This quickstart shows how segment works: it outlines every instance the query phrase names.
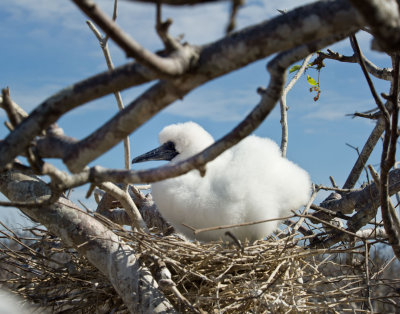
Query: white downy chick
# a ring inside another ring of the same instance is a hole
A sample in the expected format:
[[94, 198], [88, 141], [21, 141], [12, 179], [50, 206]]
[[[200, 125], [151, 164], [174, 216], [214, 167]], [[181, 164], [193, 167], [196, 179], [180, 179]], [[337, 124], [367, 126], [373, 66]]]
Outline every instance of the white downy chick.
[[[193, 170], [181, 176], [165, 180], [152, 184], [152, 194], [158, 208], [165, 219], [172, 224], [175, 229], [189, 238], [202, 241], [225, 240], [233, 240], [224, 233], [229, 230], [237, 239], [242, 241], [246, 240], [252, 241], [263, 238], [272, 233], [279, 225], [279, 221], [205, 232], [194, 235], [192, 231], [182, 224], [188, 225], [197, 229], [250, 222], [283, 217], [291, 214], [291, 210], [295, 210], [306, 204], [310, 197], [311, 183], [308, 173], [297, 165], [281, 156], [281, 152], [276, 143], [269, 139], [255, 136], [249, 136], [206, 165], [206, 172], [203, 178], [197, 170]], [[133, 159], [133, 163], [151, 160], [168, 160], [172, 162], [178, 162], [199, 153], [210, 145], [214, 143], [212, 136], [196, 123], [191, 122], [166, 126], [160, 133], [159, 139], [162, 146], [147, 153]]]

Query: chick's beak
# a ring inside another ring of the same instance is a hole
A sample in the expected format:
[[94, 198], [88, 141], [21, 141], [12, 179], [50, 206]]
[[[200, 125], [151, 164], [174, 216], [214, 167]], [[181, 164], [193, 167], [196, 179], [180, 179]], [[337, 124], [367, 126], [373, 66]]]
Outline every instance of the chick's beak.
[[175, 145], [172, 141], [168, 141], [159, 147], [139, 156], [134, 158], [131, 163], [137, 163], [141, 162], [150, 161], [164, 160], [171, 161], [173, 158], [179, 154], [175, 149]]

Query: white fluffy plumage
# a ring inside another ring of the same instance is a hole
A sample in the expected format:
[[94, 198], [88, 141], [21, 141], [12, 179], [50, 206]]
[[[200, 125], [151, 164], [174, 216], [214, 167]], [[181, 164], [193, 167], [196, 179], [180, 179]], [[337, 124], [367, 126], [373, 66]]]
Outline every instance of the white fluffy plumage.
[[[183, 225], [183, 223], [197, 229], [211, 227], [252, 222], [286, 216], [291, 214], [290, 210], [295, 210], [306, 204], [310, 196], [311, 185], [310, 178], [307, 172], [292, 162], [281, 156], [281, 152], [276, 143], [269, 139], [255, 136], [249, 136], [233, 147], [206, 165], [206, 176], [201, 177], [199, 171], [193, 170], [181, 176], [154, 183], [152, 187], [152, 195], [163, 217], [172, 224], [177, 231], [192, 239], [203, 241], [211, 241], [219, 239], [230, 240], [225, 234], [226, 229], [211, 231], [198, 234], [194, 236], [192, 231]], [[214, 142], [213, 137], [195, 122], [187, 122], [182, 124], [169, 125], [160, 132], [159, 139], [161, 144], [173, 142], [177, 154], [170, 162], [176, 162], [187, 158], [201, 151]], [[251, 241], [263, 238], [273, 232], [279, 226], [279, 221], [265, 223], [233, 228], [228, 230], [238, 239]], [[157, 158], [147, 158], [141, 159], [140, 156], [133, 161], [138, 162]]]

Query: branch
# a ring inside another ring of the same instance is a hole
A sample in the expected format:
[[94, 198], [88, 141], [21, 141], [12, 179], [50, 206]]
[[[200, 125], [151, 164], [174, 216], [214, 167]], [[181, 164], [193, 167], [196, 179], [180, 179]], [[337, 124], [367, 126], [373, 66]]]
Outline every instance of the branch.
[[[166, 298], [160, 291], [156, 282], [147, 268], [139, 262], [131, 248], [127, 245], [115, 234], [108, 229], [101, 223], [81, 210], [68, 199], [61, 198], [58, 202], [50, 206], [27, 209], [21, 208], [23, 212], [33, 217], [55, 235], [61, 238], [65, 245], [75, 247], [81, 255], [86, 257], [94, 266], [108, 278], [124, 302], [131, 313], [156, 312], [174, 312], [173, 308]], [[48, 195], [48, 189], [46, 184], [33, 176], [28, 176], [16, 171], [8, 171], [0, 174], [0, 191], [12, 201], [30, 201]]]
[[[382, 182], [382, 178], [387, 179], [387, 174], [380, 177], [373, 168], [371, 165], [369, 169], [374, 180], [377, 185], [380, 185], [380, 193], [381, 205], [382, 219], [384, 224], [384, 228], [388, 238], [389, 242], [392, 247], [393, 251], [400, 261], [400, 222], [398, 218], [393, 205], [390, 199], [387, 187], [387, 183]], [[381, 173], [382, 173], [382, 168], [385, 166], [381, 166]]]
[[[380, 68], [377, 66], [364, 56], [362, 56], [366, 67], [367, 71], [375, 77], [381, 79], [388, 81], [392, 81], [392, 69], [388, 68]], [[327, 48], [328, 53], [318, 52], [318, 57], [313, 62], [317, 64], [321, 63], [325, 59], [338, 60], [336, 61], [351, 63], [358, 63], [358, 59], [357, 59], [356, 55], [349, 56], [345, 56], [336, 52], [334, 52]]]
[[148, 232], [148, 229], [138, 209], [129, 194], [129, 193], [123, 190], [114, 184], [110, 182], [106, 182], [99, 185], [99, 187], [107, 192], [120, 201], [125, 210], [130, 218], [130, 220], [133, 224], [132, 227], [145, 232]]
[[[342, 194], [340, 198], [328, 201], [321, 203], [322, 207], [332, 210], [336, 212], [339, 211], [344, 214], [351, 214], [354, 210], [359, 211], [366, 207], [373, 207], [377, 208], [379, 205], [379, 191], [375, 183], [371, 183], [364, 187], [363, 189], [348, 193]], [[400, 191], [400, 169], [395, 169], [389, 172], [389, 194], [392, 195]]]
[[349, 0], [352, 4], [362, 15], [367, 23], [371, 28], [372, 33], [377, 41], [380, 49], [390, 52], [398, 51], [400, 48], [400, 15], [398, 2], [394, 0], [387, 0], [383, 1], [375, 0]]
[[[104, 55], [109, 72], [110, 71], [114, 70], [114, 66], [111, 57], [108, 46], [108, 42], [109, 36], [102, 37], [100, 33], [95, 26], [91, 21], [87, 21], [88, 26], [93, 32], [97, 38]], [[129, 136], [123, 139], [124, 147], [124, 151], [125, 169], [129, 170], [131, 164], [130, 149], [130, 145]], [[124, 106], [120, 92], [116, 91], [114, 94], [119, 110], [123, 110]], [[117, 17], [117, 5], [118, 1], [114, 0], [113, 21], [115, 21]]]
[[287, 115], [288, 107], [286, 104], [286, 97], [288, 93], [293, 87], [297, 81], [304, 72], [307, 67], [310, 60], [313, 54], [309, 54], [303, 61], [302, 65], [285, 88], [280, 98], [280, 105], [281, 119], [280, 121], [282, 129], [282, 133], [281, 146], [280, 146], [283, 157], [286, 157], [287, 146], [288, 140], [288, 134]]
[[196, 57], [197, 53], [195, 49], [188, 45], [180, 47], [179, 51], [176, 52], [173, 58], [163, 58], [147, 50], [138, 43], [122, 30], [117, 24], [98, 8], [94, 1], [90, 0], [71, 0], [91, 19], [123, 50], [124, 50], [127, 56], [134, 58], [140, 63], [156, 73], [160, 77], [166, 78], [183, 74], [187, 71]]
[[232, 4], [231, 5], [231, 11], [230, 13], [228, 25], [226, 29], [226, 33], [228, 34], [232, 32], [235, 29], [236, 25], [236, 18], [240, 7], [244, 5], [245, 1], [246, 0], [231, 0]]
[[384, 118], [380, 117], [377, 122], [375, 126], [367, 140], [352, 169], [346, 181], [343, 186], [344, 189], [350, 189], [354, 187], [362, 172], [372, 152], [379, 140], [385, 129], [385, 125]]
[[363, 54], [361, 51], [356, 38], [353, 34], [350, 37], [350, 41], [353, 49], [356, 56], [366, 79], [372, 95], [377, 105], [382, 112], [383, 112], [385, 116], [387, 114], [385, 112], [386, 108], [379, 97], [376, 91], [372, 81], [366, 68], [365, 62], [364, 61]]
[[397, 145], [397, 141], [399, 136], [398, 129], [399, 106], [398, 99], [399, 92], [400, 58], [396, 53], [396, 57], [392, 60], [394, 64], [393, 79], [393, 86], [392, 93], [387, 98], [392, 102], [393, 109], [391, 122], [386, 116], [389, 115], [388, 111], [384, 112], [385, 118], [385, 132], [381, 160], [380, 183], [378, 176], [371, 171], [377, 184], [380, 184], [380, 197], [382, 217], [384, 224], [385, 230], [388, 236], [389, 241], [396, 256], [400, 261], [400, 223], [390, 199], [389, 195], [389, 171], [395, 164], [395, 158]]
[[26, 113], [24, 114], [21, 113], [21, 109], [17, 104], [13, 102], [10, 96], [10, 92], [9, 88], [6, 88], [2, 90], [2, 98], [0, 99], [1, 103], [0, 105], [6, 112], [13, 128], [14, 128], [26, 117]]
[[357, 231], [356, 234], [358, 237], [366, 239], [371, 239], [373, 240], [379, 238], [386, 239], [387, 237], [387, 235], [384, 229], [385, 228], [372, 228], [374, 229], [369, 228], [367, 229], [365, 229]]
[[[323, 202], [321, 205], [323, 208], [313, 205], [310, 207], [319, 211], [312, 216], [324, 220], [329, 220], [336, 216], [337, 217], [347, 220], [347, 231], [354, 233], [358, 232], [363, 227], [369, 223], [376, 217], [378, 207], [380, 206], [380, 199], [379, 186], [377, 187], [376, 183], [371, 183], [361, 190], [347, 193], [342, 195], [341, 198]], [[315, 248], [330, 247], [341, 241], [350, 241], [346, 234], [338, 232], [334, 234], [326, 239], [314, 241], [310, 246]], [[389, 174], [389, 195], [392, 195], [400, 191], [400, 169], [394, 169]], [[351, 217], [341, 216], [345, 213], [351, 213], [356, 210], [356, 214]], [[333, 211], [333, 213], [331, 213], [326, 209]]]
[[[164, 219], [159, 212], [150, 194], [145, 195], [138, 190], [134, 193], [131, 191], [137, 187], [131, 186], [130, 187], [130, 196], [138, 208], [141, 216], [149, 228], [156, 228], [164, 234], [169, 234], [175, 230]], [[125, 210], [115, 208], [121, 206], [119, 200], [108, 193], [104, 193], [102, 198], [98, 205], [96, 212], [97, 212], [114, 222], [121, 225], [132, 225], [131, 219], [128, 215]]]

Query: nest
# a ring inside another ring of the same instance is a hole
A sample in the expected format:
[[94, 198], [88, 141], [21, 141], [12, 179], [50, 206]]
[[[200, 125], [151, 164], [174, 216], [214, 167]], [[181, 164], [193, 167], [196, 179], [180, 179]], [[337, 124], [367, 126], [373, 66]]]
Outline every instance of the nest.
[[[309, 313], [332, 312], [369, 312], [371, 308], [394, 311], [400, 307], [399, 295], [400, 280], [384, 275], [394, 266], [384, 261], [365, 259], [365, 244], [349, 248], [342, 244], [328, 250], [307, 249], [304, 245], [307, 239], [285, 234], [239, 247], [220, 242], [206, 244], [185, 241], [175, 235], [165, 236], [132, 232], [119, 228], [116, 232], [128, 243], [161, 284], [160, 273], [164, 267], [170, 271], [173, 285], [160, 286], [166, 296], [179, 312], [238, 313], [283, 313], [300, 312]], [[0, 263], [3, 284], [29, 301], [55, 312], [108, 313], [126, 313], [127, 309], [107, 279], [84, 258], [80, 257], [74, 249], [64, 247], [60, 240], [50, 234], [43, 228], [31, 228], [18, 235], [10, 230], [3, 232], [4, 238], [0, 252]]]

